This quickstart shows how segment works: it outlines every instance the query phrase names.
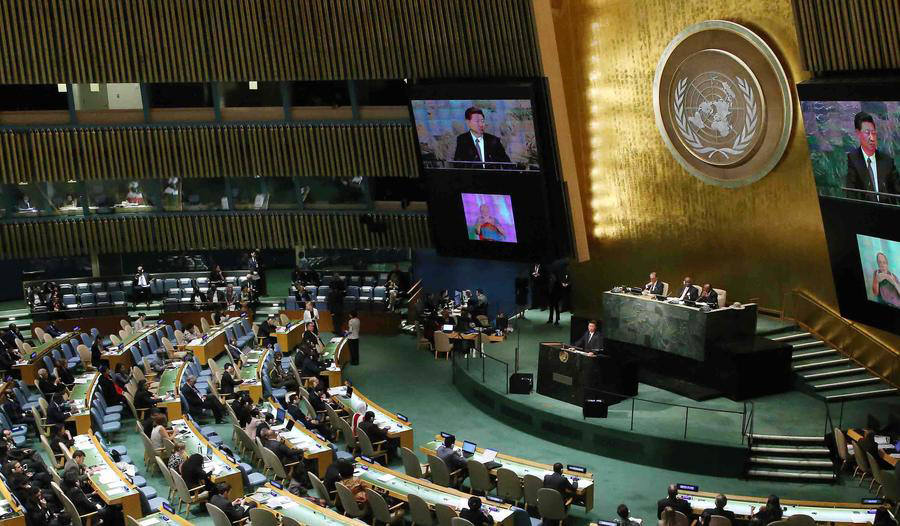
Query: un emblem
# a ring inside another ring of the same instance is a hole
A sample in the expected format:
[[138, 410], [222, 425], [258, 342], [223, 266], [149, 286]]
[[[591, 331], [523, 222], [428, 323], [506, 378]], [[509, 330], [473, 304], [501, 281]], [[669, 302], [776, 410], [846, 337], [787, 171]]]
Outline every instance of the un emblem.
[[693, 175], [707, 182], [721, 186], [734, 187], [751, 183], [765, 176], [777, 163], [787, 146], [793, 118], [792, 95], [783, 70], [769, 47], [757, 35], [740, 25], [723, 21], [707, 21], [687, 28], [672, 40], [661, 57], [654, 81], [654, 102], [657, 124], [666, 144], [678, 162]]

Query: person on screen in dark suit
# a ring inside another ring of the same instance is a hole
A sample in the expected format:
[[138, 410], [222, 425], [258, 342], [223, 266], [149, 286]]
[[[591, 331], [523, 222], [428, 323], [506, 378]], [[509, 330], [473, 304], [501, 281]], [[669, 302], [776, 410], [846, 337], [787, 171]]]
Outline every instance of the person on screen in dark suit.
[[657, 279], [657, 274], [655, 271], [650, 273], [649, 277], [650, 281], [644, 286], [644, 290], [651, 295], [662, 295], [664, 291], [664, 286], [662, 282]]
[[698, 290], [693, 286], [691, 277], [685, 277], [683, 281], [683, 286], [680, 288], [676, 297], [681, 300], [688, 301], [696, 301], [698, 296]]
[[581, 348], [592, 355], [597, 354], [601, 351], [601, 337], [597, 329], [596, 321], [593, 320], [589, 321], [587, 330], [577, 341], [573, 343], [573, 346]]
[[[847, 158], [847, 178], [845, 184], [847, 188], [876, 192], [895, 194], [900, 194], [900, 178], [893, 158], [877, 149], [877, 133], [872, 116], [864, 112], [858, 112], [854, 118], [854, 124], [860, 147], [849, 152]], [[861, 192], [855, 192], [851, 190], [846, 192], [847, 197], [891, 204], [900, 203], [900, 198]]]
[[707, 303], [714, 309], [719, 307], [718, 300], [718, 293], [713, 289], [709, 283], [702, 285], [702, 289], [696, 301], [701, 302]]
[[690, 521], [691, 515], [691, 505], [686, 501], [677, 497], [678, 492], [676, 484], [670, 484], [668, 487], [668, 497], [659, 500], [657, 504], [658, 508], [657, 518], [661, 518], [662, 512], [668, 507], [680, 512], [684, 514]]
[[[510, 160], [498, 136], [484, 132], [485, 126], [484, 112], [480, 108], [472, 106], [465, 111], [465, 120], [469, 131], [458, 136], [453, 159], [457, 161], [486, 162], [484, 163], [498, 162], [509, 163]], [[458, 167], [480, 168], [486, 165], [466, 164], [457, 164]]]

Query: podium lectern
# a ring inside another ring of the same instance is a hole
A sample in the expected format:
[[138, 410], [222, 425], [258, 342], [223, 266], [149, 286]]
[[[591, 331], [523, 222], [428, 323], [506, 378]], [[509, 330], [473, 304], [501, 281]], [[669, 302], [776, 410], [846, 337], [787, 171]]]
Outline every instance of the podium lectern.
[[[621, 364], [612, 358], [603, 354], [591, 356], [581, 351], [564, 349], [561, 342], [545, 342], [540, 344], [538, 368], [537, 393], [582, 407], [585, 397], [611, 399], [609, 403], [615, 403], [623, 398], [637, 395], [637, 377], [635, 367], [629, 364]], [[621, 397], [615, 397], [609, 393], [617, 394]]]

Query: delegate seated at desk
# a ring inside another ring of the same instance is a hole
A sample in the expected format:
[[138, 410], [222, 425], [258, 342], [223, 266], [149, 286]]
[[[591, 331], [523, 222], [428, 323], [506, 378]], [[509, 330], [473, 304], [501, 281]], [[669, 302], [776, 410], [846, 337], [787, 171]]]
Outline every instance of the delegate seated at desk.
[[718, 299], [718, 293], [713, 289], [709, 283], [704, 284], [700, 293], [696, 301], [699, 302], [707, 303], [714, 309], [719, 308]]
[[578, 340], [573, 343], [573, 346], [581, 348], [586, 352], [592, 355], [598, 354], [602, 349], [601, 338], [597, 330], [596, 322], [592, 320], [588, 324], [588, 329]]
[[663, 295], [664, 291], [664, 287], [663, 283], [657, 279], [657, 274], [655, 271], [650, 273], [649, 277], [650, 281], [643, 287], [644, 291], [651, 295]]
[[699, 295], [697, 289], [693, 286], [691, 277], [685, 277], [684, 279], [682, 288], [678, 292], [677, 298], [680, 300], [689, 301], [696, 301]]

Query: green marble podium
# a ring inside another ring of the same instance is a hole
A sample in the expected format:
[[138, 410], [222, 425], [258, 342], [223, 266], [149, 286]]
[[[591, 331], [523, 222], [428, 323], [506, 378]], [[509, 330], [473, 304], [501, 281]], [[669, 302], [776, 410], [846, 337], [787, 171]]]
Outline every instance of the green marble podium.
[[739, 309], [723, 308], [704, 312], [700, 308], [656, 300], [653, 296], [647, 296], [624, 293], [604, 292], [602, 297], [603, 305], [603, 338], [640, 346], [703, 362], [707, 359], [710, 347], [731, 343], [748, 343], [754, 340], [757, 317], [757, 305], [748, 303]]

